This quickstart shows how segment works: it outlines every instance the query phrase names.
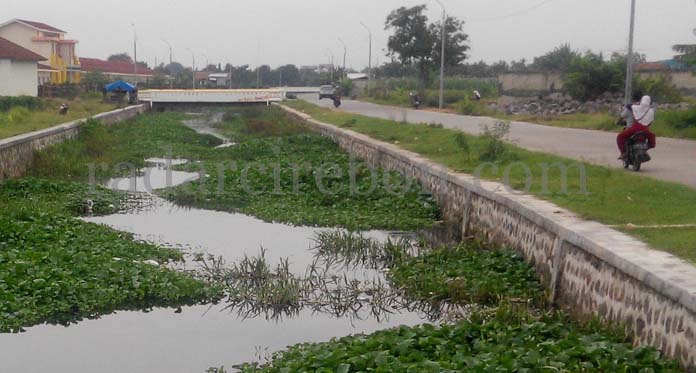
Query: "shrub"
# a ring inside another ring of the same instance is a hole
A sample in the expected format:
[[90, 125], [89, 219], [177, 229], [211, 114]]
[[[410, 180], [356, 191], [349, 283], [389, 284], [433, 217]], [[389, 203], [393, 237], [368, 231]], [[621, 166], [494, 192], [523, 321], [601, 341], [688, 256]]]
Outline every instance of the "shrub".
[[679, 129], [696, 128], [696, 107], [692, 107], [685, 111], [670, 111], [658, 112], [658, 117], [661, 122], [665, 125], [669, 127], [673, 127]]
[[472, 101], [468, 96], [458, 102], [456, 106], [457, 112], [464, 115], [481, 116], [490, 116], [494, 114], [492, 110], [486, 106], [486, 104], [480, 101]]
[[485, 124], [482, 128], [483, 132], [482, 137], [485, 141], [485, 146], [480, 155], [480, 161], [493, 162], [500, 160], [506, 152], [506, 148], [503, 141], [510, 131], [510, 121], [498, 121], [491, 127]]
[[455, 139], [457, 145], [462, 152], [466, 154], [468, 161], [470, 158], [470, 148], [467, 137], [465, 134], [460, 132], [456, 134]]
[[22, 107], [26, 109], [33, 110], [39, 109], [43, 106], [41, 100], [35, 97], [27, 96], [9, 96], [5, 97], [0, 97], [0, 112], [6, 112], [15, 107]]
[[571, 65], [569, 72], [564, 78], [564, 82], [565, 88], [574, 99], [585, 101], [597, 98], [603, 94], [609, 92], [619, 92], [623, 87], [624, 76], [622, 64], [612, 61], [605, 61], [602, 56], [588, 52], [585, 56], [576, 58]]
[[80, 129], [80, 138], [84, 143], [87, 154], [93, 159], [99, 158], [103, 155], [105, 150], [108, 145], [108, 136], [106, 132], [106, 127], [100, 122], [90, 118]]
[[6, 121], [9, 123], [22, 123], [28, 119], [31, 113], [30, 113], [29, 109], [20, 106], [16, 106], [9, 110], [8, 114], [6, 116]]
[[635, 85], [637, 90], [644, 92], [652, 97], [654, 102], [665, 103], [676, 103], [681, 102], [683, 98], [677, 89], [675, 88], [670, 79], [663, 75], [660, 76], [637, 80]]

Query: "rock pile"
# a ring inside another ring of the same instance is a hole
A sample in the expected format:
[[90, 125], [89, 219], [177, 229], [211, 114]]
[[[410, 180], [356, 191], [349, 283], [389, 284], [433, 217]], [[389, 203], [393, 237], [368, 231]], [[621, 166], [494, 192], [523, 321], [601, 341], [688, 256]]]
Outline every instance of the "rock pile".
[[[541, 116], [564, 115], [577, 113], [620, 112], [623, 106], [623, 97], [619, 94], [606, 94], [596, 100], [585, 102], [578, 101], [573, 99], [568, 96], [552, 95], [544, 97], [524, 98], [515, 99], [511, 102], [503, 103], [496, 102], [489, 104], [489, 108], [508, 115], [530, 115]], [[687, 103], [679, 103], [677, 104], [661, 104], [657, 106], [658, 110], [677, 110], [681, 111], [686, 110], [691, 106]], [[503, 101], [512, 101], [508, 99]]]

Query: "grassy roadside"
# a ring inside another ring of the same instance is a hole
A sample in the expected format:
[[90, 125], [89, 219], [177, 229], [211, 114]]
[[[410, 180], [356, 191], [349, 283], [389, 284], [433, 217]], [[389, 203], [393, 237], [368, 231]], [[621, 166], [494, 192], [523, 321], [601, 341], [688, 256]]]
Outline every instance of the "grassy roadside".
[[[40, 108], [30, 110], [16, 107], [6, 112], [0, 112], [0, 139], [6, 138], [21, 134], [39, 130], [70, 121], [89, 117], [99, 113], [110, 111], [116, 109], [116, 105], [112, 103], [103, 103], [101, 94], [90, 94], [72, 99], [40, 99]], [[58, 115], [59, 108], [62, 103], [67, 103], [70, 108], [67, 115]]]
[[[581, 191], [581, 179], [576, 168], [570, 168], [567, 180], [567, 193], [563, 193], [561, 171], [556, 167], [548, 168], [548, 184], [545, 189], [543, 184], [544, 165], [558, 162], [570, 166], [578, 164], [576, 161], [542, 153], [528, 151], [511, 145], [503, 145], [504, 150], [495, 163], [497, 170], [487, 166], [480, 175], [486, 179], [501, 181], [506, 167], [520, 162], [528, 166], [533, 175], [529, 193], [557, 204], [574, 212], [585, 218], [612, 225], [663, 225], [696, 223], [696, 211], [692, 207], [696, 202], [696, 190], [682, 185], [659, 181], [618, 170], [583, 163], [586, 170], [587, 194]], [[290, 101], [287, 105], [301, 110], [319, 120], [356, 131], [420, 154], [460, 172], [475, 173], [478, 166], [482, 164], [481, 155], [489, 152], [489, 142], [484, 138], [466, 135], [457, 131], [425, 125], [406, 124], [320, 108], [304, 101]], [[622, 230], [643, 240], [657, 249], [669, 252], [696, 263], [696, 228], [666, 229], [630, 229], [625, 226]], [[510, 185], [517, 190], [525, 188], [526, 174], [521, 167], [512, 167], [509, 176]], [[467, 143], [468, 153], [462, 147], [461, 142]]]
[[[495, 115], [495, 117], [502, 119], [540, 124], [557, 127], [597, 130], [614, 132], [618, 133], [622, 127], [616, 125], [616, 116], [606, 113], [601, 113], [589, 114], [580, 113], [576, 114], [547, 116], [549, 117], [530, 115]], [[692, 109], [691, 111], [683, 112], [670, 111], [668, 112], [662, 112], [658, 111], [657, 119], [651, 128], [657, 136], [671, 138], [696, 139], [696, 110]]]
[[[482, 116], [489, 116], [505, 120], [533, 123], [555, 127], [585, 129], [606, 131], [618, 133], [622, 128], [616, 125], [617, 116], [606, 112], [543, 116], [539, 115], [508, 115], [496, 112], [488, 107], [491, 100], [484, 100], [477, 102], [466, 99], [466, 95], [462, 92], [460, 100], [448, 103], [444, 111], [463, 115]], [[696, 139], [696, 108], [686, 111], [659, 111], [655, 122], [651, 128], [657, 136], [661, 137], [687, 139]], [[407, 93], [394, 94], [379, 98], [369, 97], [362, 97], [358, 100], [382, 105], [411, 108], [411, 103]], [[439, 111], [436, 106], [424, 106], [422, 110], [434, 110]]]

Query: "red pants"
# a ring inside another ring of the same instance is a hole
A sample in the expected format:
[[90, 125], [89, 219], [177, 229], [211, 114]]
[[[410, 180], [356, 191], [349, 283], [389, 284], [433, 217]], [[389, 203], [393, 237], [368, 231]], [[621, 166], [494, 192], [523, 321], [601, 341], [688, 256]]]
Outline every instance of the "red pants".
[[644, 132], [648, 138], [648, 145], [650, 149], [655, 148], [656, 144], [656, 138], [654, 134], [650, 131], [649, 127], [636, 122], [630, 127], [621, 132], [617, 137], [617, 144], [620, 151], [622, 155], [626, 153], [626, 141], [633, 135], [639, 132]]

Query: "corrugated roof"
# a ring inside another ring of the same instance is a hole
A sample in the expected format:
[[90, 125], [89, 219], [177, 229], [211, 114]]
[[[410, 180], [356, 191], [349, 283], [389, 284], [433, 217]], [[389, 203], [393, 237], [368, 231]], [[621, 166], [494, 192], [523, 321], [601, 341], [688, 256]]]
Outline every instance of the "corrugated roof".
[[41, 30], [44, 31], [54, 32], [61, 33], [66, 33], [66, 32], [57, 28], [51, 26], [44, 23], [32, 21], [18, 19], [15, 21], [18, 21], [26, 24]]
[[664, 60], [660, 61], [641, 63], [636, 65], [635, 68], [636, 71], [661, 71], [680, 70], [684, 70], [688, 69], [688, 66], [679, 61], [673, 60]]
[[43, 61], [47, 59], [30, 50], [20, 46], [4, 38], [0, 37], [0, 59], [8, 59], [22, 61]]
[[[88, 58], [80, 58], [81, 70], [84, 71], [92, 71], [106, 73], [129, 74], [134, 74], [134, 64], [129, 62], [113, 61], [106, 61], [98, 59]], [[150, 69], [142, 66], [138, 66], [137, 73], [140, 75], [154, 75], [154, 72]]]

